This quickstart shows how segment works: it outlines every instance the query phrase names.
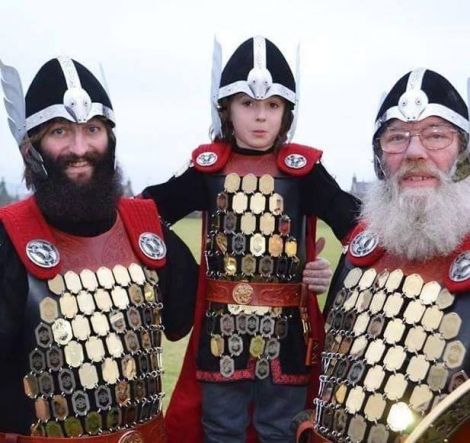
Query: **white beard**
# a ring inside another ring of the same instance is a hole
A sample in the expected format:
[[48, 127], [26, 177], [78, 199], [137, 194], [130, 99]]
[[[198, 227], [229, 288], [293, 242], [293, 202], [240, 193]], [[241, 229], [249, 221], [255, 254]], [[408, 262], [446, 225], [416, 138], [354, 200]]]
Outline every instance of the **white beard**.
[[365, 196], [361, 216], [366, 222], [370, 230], [379, 236], [379, 244], [392, 254], [409, 260], [424, 261], [437, 256], [446, 256], [455, 250], [462, 241], [470, 232], [470, 177], [459, 182], [452, 182], [448, 175], [436, 170], [432, 172], [440, 177], [440, 184], [435, 188], [411, 188], [403, 190], [399, 189], [397, 174], [390, 179], [379, 181], [371, 185]]

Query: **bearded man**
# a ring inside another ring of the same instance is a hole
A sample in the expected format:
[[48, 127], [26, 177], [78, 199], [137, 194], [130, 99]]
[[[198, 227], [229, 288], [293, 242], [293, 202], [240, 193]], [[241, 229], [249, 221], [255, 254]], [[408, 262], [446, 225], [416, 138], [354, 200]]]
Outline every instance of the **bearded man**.
[[343, 256], [335, 274], [324, 312], [326, 336], [322, 357], [323, 369], [318, 397], [315, 401], [315, 430], [324, 440], [384, 443], [394, 441], [441, 441], [453, 434], [451, 441], [459, 441], [463, 424], [470, 415], [467, 380], [470, 368], [470, 324], [463, 322], [470, 308], [470, 198], [468, 134], [469, 126], [467, 106], [454, 87], [438, 73], [425, 69], [418, 69], [404, 75], [388, 93], [378, 113], [373, 141], [376, 173], [379, 179], [367, 193], [358, 225], [353, 232], [347, 253]]
[[163, 329], [169, 339], [177, 339], [188, 332], [192, 323], [197, 268], [190, 252], [178, 238], [161, 224], [155, 204], [149, 201], [122, 198], [121, 173], [115, 162], [114, 112], [106, 90], [86, 67], [66, 56], [45, 63], [36, 75], [24, 99], [16, 69], [0, 64], [11, 129], [19, 144], [25, 164], [25, 182], [34, 192], [31, 197], [0, 210], [0, 442], [54, 443], [62, 440], [99, 443], [158, 443], [166, 441], [163, 429], [161, 379], [161, 336]]

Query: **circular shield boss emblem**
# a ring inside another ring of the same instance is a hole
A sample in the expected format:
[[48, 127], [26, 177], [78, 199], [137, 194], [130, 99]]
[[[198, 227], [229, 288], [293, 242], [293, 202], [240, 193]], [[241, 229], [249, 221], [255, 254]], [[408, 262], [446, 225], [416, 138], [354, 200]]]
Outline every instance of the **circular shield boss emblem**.
[[376, 235], [371, 232], [366, 230], [357, 235], [351, 242], [350, 251], [353, 256], [359, 258], [363, 257], [369, 254], [377, 247], [378, 243], [378, 239]]
[[143, 435], [138, 431], [133, 430], [133, 431], [126, 432], [124, 435], [122, 435], [118, 442], [119, 443], [144, 443], [145, 441]]
[[449, 272], [449, 276], [452, 281], [459, 282], [466, 280], [470, 277], [470, 251], [466, 251], [457, 256], [453, 262], [450, 268]]
[[139, 240], [139, 246], [143, 253], [148, 257], [154, 260], [158, 260], [164, 258], [166, 255], [166, 246], [163, 240], [157, 235], [149, 232], [145, 232], [140, 235]]
[[43, 268], [51, 268], [55, 266], [59, 263], [60, 259], [59, 251], [57, 249], [53, 244], [45, 240], [37, 239], [28, 242], [26, 246], [26, 253], [29, 259], [35, 264]]
[[291, 154], [286, 157], [284, 161], [286, 165], [290, 168], [295, 169], [299, 169], [303, 167], [307, 164], [307, 160], [306, 159], [303, 155], [297, 154]]
[[237, 304], [245, 305], [250, 303], [253, 297], [253, 287], [247, 283], [238, 283], [234, 288], [232, 292], [232, 296], [234, 300]]
[[197, 158], [196, 159], [196, 163], [201, 166], [210, 166], [216, 163], [218, 157], [216, 153], [214, 152], [205, 152], [200, 154], [199, 154]]

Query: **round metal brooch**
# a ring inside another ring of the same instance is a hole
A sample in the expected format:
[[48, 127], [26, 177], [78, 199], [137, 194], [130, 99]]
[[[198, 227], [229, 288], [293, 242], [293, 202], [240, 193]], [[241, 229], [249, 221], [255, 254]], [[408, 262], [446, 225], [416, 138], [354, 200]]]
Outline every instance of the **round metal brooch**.
[[350, 251], [352, 256], [359, 258], [363, 257], [371, 253], [377, 247], [378, 243], [378, 236], [369, 231], [365, 230], [356, 236], [352, 241], [350, 247]]
[[217, 154], [214, 152], [205, 152], [200, 154], [199, 154], [196, 159], [196, 163], [201, 166], [205, 166], [206, 167], [215, 164], [218, 158]]
[[143, 253], [148, 257], [154, 260], [158, 260], [164, 258], [166, 255], [167, 250], [164, 242], [158, 235], [149, 232], [145, 232], [140, 235], [139, 240], [139, 246]]
[[53, 244], [48, 241], [40, 239], [36, 239], [28, 242], [26, 246], [26, 253], [28, 258], [35, 264], [43, 268], [51, 268], [55, 266], [59, 263], [60, 259], [60, 255], [58, 250]]
[[286, 165], [290, 168], [295, 169], [300, 169], [304, 167], [307, 163], [307, 159], [303, 155], [297, 154], [291, 154], [287, 156], [286, 157], [284, 161]]
[[449, 272], [449, 276], [452, 281], [459, 282], [466, 280], [470, 277], [470, 251], [466, 251], [457, 256], [453, 262], [450, 268]]

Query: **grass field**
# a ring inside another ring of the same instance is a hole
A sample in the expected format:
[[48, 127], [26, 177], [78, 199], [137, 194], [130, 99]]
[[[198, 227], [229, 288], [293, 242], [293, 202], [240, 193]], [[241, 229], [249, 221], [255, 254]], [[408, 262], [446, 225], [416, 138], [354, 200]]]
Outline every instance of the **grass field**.
[[[165, 371], [163, 383], [166, 394], [165, 406], [167, 405], [180, 371], [182, 361], [189, 337], [186, 337], [178, 342], [171, 342], [164, 340], [164, 349], [163, 360]], [[190, 248], [197, 261], [199, 262], [200, 252], [201, 220], [194, 218], [187, 218], [174, 225], [174, 230]], [[321, 255], [325, 258], [329, 260], [334, 270], [337, 263], [341, 250], [341, 246], [332, 233], [329, 227], [324, 223], [320, 221], [317, 228], [317, 238], [324, 237], [326, 240], [326, 245], [324, 250]], [[320, 297], [320, 304], [323, 306], [325, 294]]]

